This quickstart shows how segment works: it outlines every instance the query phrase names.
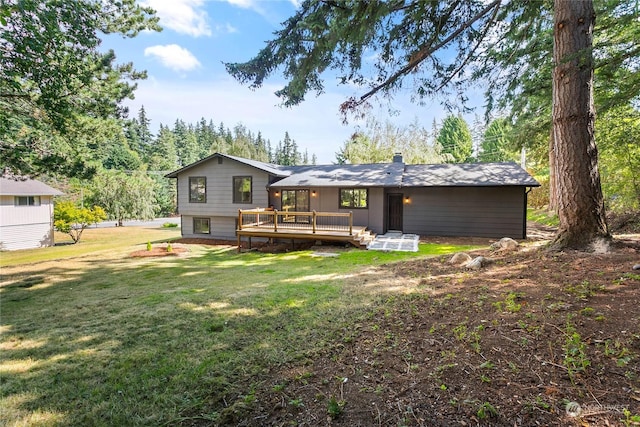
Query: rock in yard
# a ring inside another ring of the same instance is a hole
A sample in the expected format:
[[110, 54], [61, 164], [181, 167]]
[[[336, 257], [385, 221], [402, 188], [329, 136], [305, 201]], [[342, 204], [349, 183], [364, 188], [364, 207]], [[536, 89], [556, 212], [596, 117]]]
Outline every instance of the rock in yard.
[[633, 270], [640, 270], [640, 264], [637, 264], [633, 266]]
[[472, 258], [469, 254], [462, 252], [458, 252], [457, 254], [456, 252], [448, 262], [450, 264], [459, 265], [464, 264], [469, 262], [473, 259]]
[[491, 260], [487, 258], [480, 256], [479, 256], [465, 264], [465, 268], [474, 270], [478, 270], [483, 267], [486, 266], [491, 263]]
[[489, 247], [494, 250], [513, 250], [518, 248], [519, 244], [518, 242], [511, 238], [505, 237], [494, 243]]

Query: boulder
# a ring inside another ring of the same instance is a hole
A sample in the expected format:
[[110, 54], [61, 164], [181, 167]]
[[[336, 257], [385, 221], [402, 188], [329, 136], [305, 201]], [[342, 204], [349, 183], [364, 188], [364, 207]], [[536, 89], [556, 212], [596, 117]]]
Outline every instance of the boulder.
[[496, 242], [492, 243], [490, 247], [494, 250], [514, 250], [518, 248], [519, 247], [519, 243], [513, 239], [511, 238], [505, 237]]
[[468, 269], [474, 270], [478, 270], [486, 266], [492, 262], [492, 260], [491, 259], [480, 256], [478, 256], [465, 264], [464, 267]]
[[640, 270], [640, 264], [637, 264], [633, 266], [633, 270]]
[[465, 264], [471, 261], [472, 257], [468, 254], [463, 252], [458, 252], [457, 254], [456, 252], [448, 262], [450, 264], [458, 265]]

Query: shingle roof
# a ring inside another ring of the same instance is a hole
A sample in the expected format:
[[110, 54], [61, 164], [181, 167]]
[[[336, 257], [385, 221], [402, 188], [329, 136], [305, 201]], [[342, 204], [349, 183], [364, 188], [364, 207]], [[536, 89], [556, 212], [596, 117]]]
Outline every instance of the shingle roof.
[[402, 186], [413, 187], [458, 186], [519, 186], [536, 187], [541, 185], [516, 163], [475, 163], [453, 164], [411, 165], [407, 165], [404, 173]]
[[177, 178], [178, 174], [208, 161], [214, 158], [221, 157], [230, 159], [255, 168], [279, 177], [286, 177], [291, 173], [281, 166], [235, 156], [219, 153], [215, 153], [207, 157], [168, 174], [164, 177], [171, 178]]
[[22, 179], [18, 178], [14, 179], [0, 177], [0, 195], [19, 196], [28, 196], [63, 195], [64, 193], [45, 184], [40, 181], [32, 179]]
[[531, 188], [540, 184], [516, 163], [476, 163], [454, 164], [406, 165], [402, 163], [387, 163], [385, 164], [300, 166], [287, 168], [293, 173], [289, 176], [270, 185], [271, 188], [322, 187], [418, 187], [461, 186], [526, 186]]
[[322, 165], [289, 167], [291, 175], [272, 184], [271, 188], [296, 187], [335, 187], [339, 186], [360, 187], [369, 187], [373, 186], [388, 187], [400, 186], [404, 165], [400, 163], [386, 163], [388, 164], [340, 165]]
[[177, 178], [178, 174], [217, 157], [227, 158], [263, 171], [282, 179], [270, 184], [271, 188], [330, 187], [420, 187], [463, 186], [517, 186], [536, 187], [540, 184], [516, 163], [482, 163], [407, 165], [400, 162], [372, 164], [363, 164], [288, 166], [276, 165], [219, 153], [215, 154], [166, 175], [169, 178]]

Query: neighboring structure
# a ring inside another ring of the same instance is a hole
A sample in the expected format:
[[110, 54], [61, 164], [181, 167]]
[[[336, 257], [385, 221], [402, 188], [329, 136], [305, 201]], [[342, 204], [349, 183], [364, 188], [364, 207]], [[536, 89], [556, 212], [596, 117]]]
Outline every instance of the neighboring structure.
[[376, 233], [382, 233], [392, 230], [427, 236], [473, 236], [526, 238], [526, 210], [528, 190], [540, 184], [515, 163], [485, 163], [418, 165], [405, 165], [400, 155], [395, 155], [392, 163], [360, 165], [280, 166], [217, 153], [165, 176], [177, 179], [178, 209], [182, 217], [182, 236], [189, 237], [235, 238], [239, 209], [265, 208], [270, 207], [280, 211], [317, 212], [353, 212], [353, 224], [366, 227]]
[[53, 196], [62, 195], [63, 193], [39, 181], [31, 179], [18, 179], [0, 178], [0, 250], [13, 250], [35, 248], [54, 245], [53, 220]]

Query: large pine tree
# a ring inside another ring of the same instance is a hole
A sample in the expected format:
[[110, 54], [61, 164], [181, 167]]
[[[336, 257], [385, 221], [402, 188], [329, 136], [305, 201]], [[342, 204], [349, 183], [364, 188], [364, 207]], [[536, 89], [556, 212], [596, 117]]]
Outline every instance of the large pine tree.
[[[391, 2], [368, 2], [307, 0], [255, 57], [247, 63], [227, 63], [227, 70], [241, 82], [258, 88], [271, 73], [282, 71], [288, 83], [276, 93], [286, 106], [301, 103], [308, 91], [322, 92], [324, 88], [322, 73], [328, 69], [336, 70], [340, 82], [357, 86], [370, 85], [369, 89], [359, 97], [350, 98], [341, 105], [342, 112], [352, 112], [365, 105], [377, 94], [390, 95], [406, 85], [413, 87], [417, 98], [436, 98], [448, 93], [464, 101], [470, 80], [487, 77], [486, 73], [469, 71], [486, 71], [509, 62], [509, 55], [492, 55], [492, 44], [498, 44], [522, 28], [530, 29], [541, 42], [548, 39], [546, 31], [553, 28], [555, 68], [551, 78], [555, 87], [553, 133], [556, 140], [556, 166], [572, 172], [557, 175], [556, 190], [561, 200], [560, 229], [555, 246], [583, 248], [599, 237], [608, 237], [604, 214], [593, 131], [594, 113], [592, 98], [593, 76], [592, 41], [595, 15], [592, 1], [555, 0], [553, 25], [544, 2], [515, 2], [458, 0], [434, 2], [395, 1]], [[540, 46], [516, 58], [524, 64], [512, 64], [510, 88], [524, 88], [528, 58], [540, 53]], [[562, 96], [560, 86], [570, 83], [574, 96]], [[590, 219], [583, 224], [573, 221], [588, 210]], [[566, 120], [568, 111], [580, 118], [573, 122], [573, 129]], [[363, 60], [365, 55], [376, 60], [372, 67]], [[490, 99], [501, 96], [500, 88], [495, 88]], [[508, 53], [515, 54], [517, 45]], [[570, 193], [579, 187], [578, 194]]]

